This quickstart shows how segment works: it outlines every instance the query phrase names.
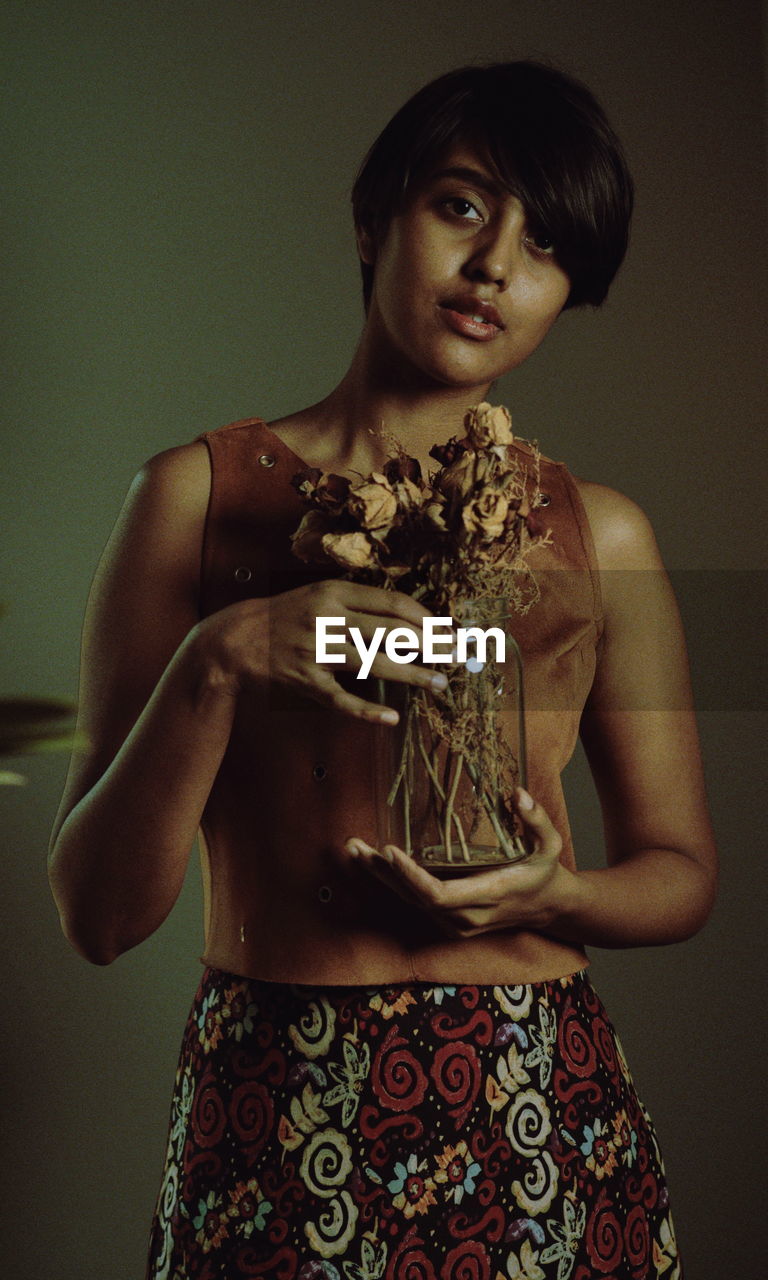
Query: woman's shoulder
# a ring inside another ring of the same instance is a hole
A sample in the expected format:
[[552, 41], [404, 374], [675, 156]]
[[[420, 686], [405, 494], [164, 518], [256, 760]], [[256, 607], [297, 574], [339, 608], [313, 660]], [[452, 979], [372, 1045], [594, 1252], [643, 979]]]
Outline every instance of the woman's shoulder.
[[658, 549], [651, 522], [639, 504], [625, 494], [604, 484], [588, 480], [573, 473], [565, 462], [555, 460], [542, 453], [531, 442], [516, 437], [514, 443], [519, 452], [536, 458], [537, 465], [540, 469], [542, 486], [558, 475], [564, 484], [577, 494], [586, 516], [593, 542], [598, 569], [659, 567], [660, 562]]
[[109, 544], [110, 555], [135, 566], [152, 564], [154, 572], [163, 563], [180, 566], [189, 561], [189, 575], [195, 575], [194, 557], [198, 554], [210, 495], [211, 475], [207, 451], [203, 443], [195, 441], [162, 451], [147, 460], [136, 474], [131, 484]]
[[140, 518], [167, 528], [168, 536], [193, 522], [204, 520], [210, 493], [211, 471], [208, 453], [204, 443], [195, 441], [162, 451], [148, 459], [136, 474], [130, 488], [126, 505], [127, 509]]
[[598, 566], [602, 570], [660, 568], [661, 559], [651, 522], [641, 507], [630, 497], [606, 485], [572, 476], [585, 510], [594, 542]]
[[195, 440], [162, 451], [152, 456], [142, 465], [133, 482], [134, 490], [154, 497], [158, 500], [170, 497], [183, 504], [200, 502], [202, 496], [207, 499], [207, 491], [210, 486], [210, 462], [207, 448], [203, 440]]

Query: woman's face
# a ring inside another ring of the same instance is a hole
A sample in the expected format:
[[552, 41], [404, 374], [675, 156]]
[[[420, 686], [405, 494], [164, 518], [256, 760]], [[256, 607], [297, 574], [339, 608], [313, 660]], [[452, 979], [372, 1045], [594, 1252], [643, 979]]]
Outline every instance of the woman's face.
[[570, 281], [555, 259], [554, 249], [528, 221], [520, 201], [499, 185], [477, 154], [465, 146], [450, 151], [413, 193], [405, 210], [394, 217], [381, 244], [373, 246], [361, 237], [362, 257], [374, 264], [374, 279], [367, 324], [367, 336], [383, 346], [381, 354], [394, 360], [400, 372], [420, 373], [429, 382], [465, 388], [485, 388], [497, 377], [520, 364], [541, 342], [562, 309], [570, 289]]

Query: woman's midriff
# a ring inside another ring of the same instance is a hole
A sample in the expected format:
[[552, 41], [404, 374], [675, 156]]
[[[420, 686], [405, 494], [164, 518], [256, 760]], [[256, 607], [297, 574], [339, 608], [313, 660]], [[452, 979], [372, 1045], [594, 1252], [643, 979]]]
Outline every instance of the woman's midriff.
[[240, 942], [240, 927], [236, 920], [223, 922], [200, 958], [206, 965], [252, 979], [286, 983], [331, 986], [359, 985], [364, 986], [396, 985], [423, 982], [436, 985], [474, 984], [507, 986], [555, 980], [586, 968], [589, 962], [583, 950], [525, 931], [500, 931], [461, 941], [452, 940], [410, 951], [398, 947], [392, 939], [383, 940], [380, 935], [358, 931], [352, 936], [332, 935], [306, 936], [303, 946], [279, 945], [276, 938], [267, 955], [263, 944], [270, 941], [266, 936], [255, 947], [247, 923], [245, 942]]

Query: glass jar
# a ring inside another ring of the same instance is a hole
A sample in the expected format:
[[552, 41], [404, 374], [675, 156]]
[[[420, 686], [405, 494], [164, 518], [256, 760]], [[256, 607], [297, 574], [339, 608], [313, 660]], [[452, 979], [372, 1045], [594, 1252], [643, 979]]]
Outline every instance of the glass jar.
[[509, 628], [510, 614], [506, 601], [486, 600], [454, 605], [453, 620], [459, 639], [454, 659], [437, 666], [449, 677], [446, 692], [432, 692], [404, 684], [380, 682], [380, 700], [399, 711], [399, 725], [376, 728], [377, 832], [379, 847], [395, 844], [437, 875], [463, 874], [468, 870], [520, 861], [530, 854], [514, 801], [515, 786], [526, 786], [526, 762], [523, 675], [521, 652]]

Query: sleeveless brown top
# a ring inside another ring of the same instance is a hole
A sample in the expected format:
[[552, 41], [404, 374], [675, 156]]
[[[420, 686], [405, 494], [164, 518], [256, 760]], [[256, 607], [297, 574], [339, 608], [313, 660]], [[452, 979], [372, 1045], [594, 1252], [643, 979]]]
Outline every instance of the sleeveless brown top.
[[[206, 922], [205, 963], [257, 979], [310, 984], [385, 984], [414, 981], [511, 985], [557, 978], [584, 967], [583, 949], [528, 930], [506, 929], [459, 941], [448, 938], [421, 912], [392, 895], [372, 876], [340, 855], [345, 841], [353, 835], [376, 844], [374, 735], [387, 730], [351, 719], [281, 687], [268, 684], [240, 697], [231, 737], [202, 819]], [[591, 532], [574, 480], [563, 464], [541, 459], [540, 485], [549, 500], [542, 514], [552, 531], [552, 546], [537, 548], [532, 558], [542, 596], [514, 629], [525, 663], [529, 790], [544, 806], [563, 839], [562, 862], [573, 868], [574, 856], [560, 776], [574, 749], [582, 710], [593, 679], [601, 627], [599, 587]], [[205, 434], [213, 474], [202, 560], [201, 612], [204, 616], [242, 599], [287, 591], [330, 574], [301, 564], [292, 554], [289, 539], [306, 508], [289, 481], [306, 464], [259, 419], [248, 419]], [[513, 447], [530, 457], [530, 449], [517, 441]]]

